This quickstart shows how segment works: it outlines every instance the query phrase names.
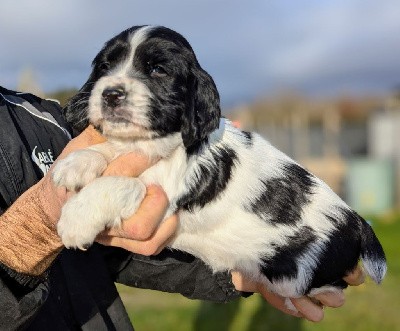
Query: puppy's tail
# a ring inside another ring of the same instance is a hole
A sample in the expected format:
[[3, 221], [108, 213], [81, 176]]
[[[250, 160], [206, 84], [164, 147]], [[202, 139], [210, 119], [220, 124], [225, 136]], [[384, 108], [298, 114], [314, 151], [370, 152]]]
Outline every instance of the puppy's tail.
[[385, 254], [381, 245], [371, 227], [366, 221], [362, 221], [361, 248], [361, 257], [365, 270], [369, 276], [373, 279], [375, 283], [379, 284], [383, 279], [386, 273], [387, 267]]

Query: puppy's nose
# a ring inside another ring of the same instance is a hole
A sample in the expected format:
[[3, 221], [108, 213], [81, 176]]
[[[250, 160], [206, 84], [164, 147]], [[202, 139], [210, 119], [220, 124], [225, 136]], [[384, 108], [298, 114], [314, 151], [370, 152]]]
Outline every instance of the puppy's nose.
[[103, 99], [107, 106], [114, 107], [118, 106], [126, 97], [126, 93], [124, 89], [119, 87], [116, 87], [112, 88], [107, 88], [103, 91], [102, 95]]

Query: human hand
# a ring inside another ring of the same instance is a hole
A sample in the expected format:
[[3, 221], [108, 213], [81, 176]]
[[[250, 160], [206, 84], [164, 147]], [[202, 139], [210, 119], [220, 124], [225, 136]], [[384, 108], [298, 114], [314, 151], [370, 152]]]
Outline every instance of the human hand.
[[171, 216], [162, 222], [168, 205], [168, 201], [163, 190], [157, 186], [149, 186], [145, 197], [137, 212], [127, 219], [123, 221], [120, 228], [113, 228], [103, 231], [95, 240], [103, 245], [110, 246], [119, 247], [135, 253], [148, 256], [158, 254], [166, 245], [175, 232], [178, 225], [178, 218], [176, 214]]
[[[41, 201], [41, 207], [44, 215], [46, 215], [46, 219], [54, 228], [60, 216], [62, 207], [73, 192], [68, 192], [65, 187], [59, 187], [55, 185], [52, 179], [52, 174], [53, 166], [47, 174], [35, 185], [39, 200]], [[71, 153], [78, 150], [83, 149], [92, 145], [101, 143], [105, 141], [105, 138], [91, 126], [89, 126], [79, 135], [70, 141], [65, 147], [55, 162], [64, 158]]]
[[[269, 302], [272, 306], [285, 313], [293, 316], [305, 318], [310, 321], [317, 322], [321, 321], [324, 317], [324, 306], [335, 308], [340, 307], [345, 303], [345, 298], [343, 290], [339, 290], [334, 292], [325, 292], [317, 294], [315, 297], [311, 298], [305, 296], [298, 298], [291, 298], [289, 299], [293, 305], [297, 310], [297, 312], [291, 309], [289, 309], [286, 303], [287, 298], [282, 297], [269, 291], [265, 285], [246, 278], [240, 273], [236, 271], [232, 271], [232, 281], [238, 291], [251, 292], [256, 292], [261, 294], [265, 300]], [[365, 275], [361, 266], [357, 266], [353, 271], [343, 278], [348, 285], [355, 286], [362, 284], [365, 279]]]
[[[65, 189], [57, 187], [52, 182], [51, 171], [36, 184], [22, 194], [7, 210], [1, 217], [0, 226], [0, 233], [2, 233], [0, 240], [0, 261], [12, 269], [20, 273], [35, 276], [41, 275], [50, 265], [62, 248], [62, 244], [55, 227], [57, 221], [61, 213], [61, 209], [68, 197], [68, 193]], [[103, 138], [92, 128], [90, 128], [81, 135], [70, 142], [62, 153], [64, 156], [74, 150], [87, 147], [91, 144], [102, 142]]]
[[[53, 182], [51, 174], [52, 172], [52, 167], [44, 178], [37, 184], [38, 188], [37, 190], [40, 199], [44, 214], [47, 215], [49, 220], [55, 225], [60, 217], [62, 207], [70, 196], [74, 194], [73, 192], [68, 192], [65, 187], [57, 187]], [[110, 163], [109, 168], [106, 169], [105, 175], [126, 176], [136, 177], [151, 165], [148, 157], [136, 153], [134, 159], [127, 160], [125, 155]], [[104, 137], [96, 130], [91, 125], [79, 135], [68, 143], [55, 162], [64, 158], [75, 151], [89, 147], [89, 146], [102, 143], [106, 141]]]
[[[161, 223], [162, 220], [168, 207], [168, 200], [163, 190], [157, 186], [151, 186], [147, 188], [147, 193], [137, 212], [128, 219], [122, 222], [121, 228], [117, 229], [110, 229], [105, 231], [99, 236], [97, 241], [105, 245], [121, 247], [136, 253], [147, 255], [155, 254], [163, 248], [168, 240], [175, 232], [178, 222], [176, 214]], [[149, 157], [136, 153], [130, 153], [121, 156], [111, 162], [103, 174], [103, 176], [122, 176], [137, 177], [158, 160], [154, 160], [150, 161]], [[44, 202], [48, 207], [46, 208], [52, 219], [55, 224], [60, 216], [62, 206], [70, 196], [75, 193], [69, 192], [64, 187], [56, 187], [48, 175], [43, 191], [45, 196]], [[62, 159], [72, 152], [99, 143], [103, 143], [105, 140], [98, 132], [90, 127], [81, 134], [70, 142], [63, 151], [58, 159]]]

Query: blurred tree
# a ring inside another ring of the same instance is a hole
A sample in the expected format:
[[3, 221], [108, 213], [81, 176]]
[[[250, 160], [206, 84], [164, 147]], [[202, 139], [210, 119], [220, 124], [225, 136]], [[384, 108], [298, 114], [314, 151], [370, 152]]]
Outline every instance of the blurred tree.
[[65, 88], [67, 89], [63, 89], [52, 92], [53, 93], [48, 93], [46, 97], [52, 99], [58, 100], [60, 102], [61, 106], [65, 106], [69, 99], [73, 96], [78, 92], [78, 89], [74, 88]]
[[22, 70], [21, 71], [18, 81], [17, 90], [22, 92], [31, 93], [43, 98], [44, 97], [44, 93], [39, 84], [35, 73], [33, 69], [29, 67], [27, 67]]

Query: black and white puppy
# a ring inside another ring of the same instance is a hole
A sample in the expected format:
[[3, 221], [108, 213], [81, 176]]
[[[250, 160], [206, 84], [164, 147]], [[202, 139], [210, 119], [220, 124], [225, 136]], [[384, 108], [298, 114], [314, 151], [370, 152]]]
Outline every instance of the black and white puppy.
[[[219, 95], [212, 79], [200, 66], [190, 45], [180, 34], [164, 27], [142, 26], [128, 29], [107, 42], [93, 61], [93, 70], [88, 80], [65, 109], [65, 116], [78, 132], [91, 123], [108, 139], [105, 143], [72, 153], [65, 159], [57, 163], [53, 173], [55, 184], [74, 190], [83, 189], [65, 204], [58, 226], [58, 231], [66, 247], [84, 248], [92, 243], [99, 232], [108, 227], [120, 226], [122, 220], [134, 213], [144, 196], [148, 184], [156, 183], [162, 186], [169, 198], [170, 204], [166, 217], [178, 211], [180, 220], [178, 232], [170, 243], [170, 247], [191, 253], [206, 262], [214, 271], [237, 270], [266, 283], [271, 290], [285, 297], [297, 297], [305, 294], [314, 295], [322, 290], [332, 290], [343, 285], [340, 280], [362, 260], [366, 271], [376, 283], [380, 283], [386, 271], [384, 252], [370, 226], [344, 203], [329, 187], [255, 133], [240, 131], [220, 115]], [[137, 151], [160, 160], [138, 178], [99, 177], [111, 160], [129, 151]]]

